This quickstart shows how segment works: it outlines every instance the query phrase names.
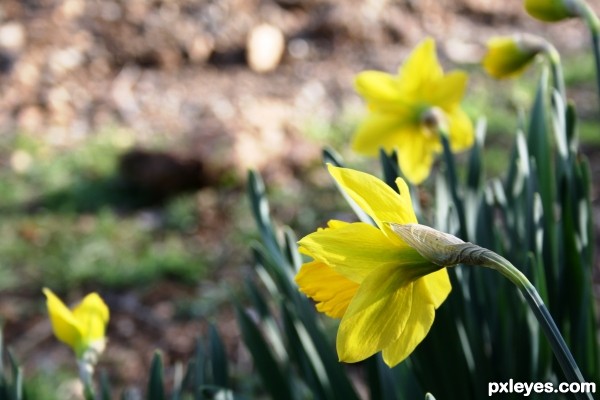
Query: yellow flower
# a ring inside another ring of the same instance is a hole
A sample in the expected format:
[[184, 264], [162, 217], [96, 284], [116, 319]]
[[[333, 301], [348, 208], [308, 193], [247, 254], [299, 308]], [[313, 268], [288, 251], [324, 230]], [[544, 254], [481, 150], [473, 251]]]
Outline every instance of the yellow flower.
[[377, 71], [366, 71], [359, 74], [355, 81], [355, 88], [366, 100], [370, 113], [357, 129], [353, 143], [354, 150], [367, 155], [376, 155], [381, 147], [388, 151], [398, 149], [400, 168], [407, 179], [416, 184], [420, 183], [428, 177], [434, 160], [434, 156], [443, 150], [439, 134], [426, 120], [433, 110], [441, 110], [446, 120], [452, 152], [468, 149], [472, 145], [474, 138], [472, 122], [459, 105], [466, 88], [467, 74], [462, 71], [454, 71], [445, 75], [437, 59], [434, 39], [427, 39], [418, 45], [402, 66], [397, 76]]
[[578, 16], [576, 2], [572, 0], [525, 0], [525, 8], [528, 14], [537, 19], [547, 22], [554, 22], [573, 17]]
[[523, 72], [539, 53], [544, 51], [544, 43], [540, 39], [530, 35], [515, 35], [511, 36], [494, 37], [489, 40], [487, 44], [487, 51], [482, 61], [482, 64], [487, 73], [493, 77], [499, 79], [511, 77], [515, 76]]
[[433, 322], [436, 310], [452, 290], [446, 269], [427, 260], [401, 239], [394, 231], [390, 223], [409, 224], [417, 222], [406, 183], [399, 177], [396, 182], [400, 195], [374, 176], [349, 169], [339, 168], [329, 165], [329, 172], [344, 191], [375, 221], [377, 227], [362, 222], [350, 223], [330, 221], [327, 228], [311, 233], [299, 241], [300, 251], [314, 259], [302, 266], [296, 278], [299, 289], [317, 303], [317, 309], [330, 317], [341, 318], [337, 339], [337, 349], [340, 360], [347, 362], [358, 362], [382, 350], [384, 362], [391, 367], [405, 359], [426, 336]]
[[78, 358], [82, 358], [87, 351], [91, 350], [98, 354], [103, 351], [105, 343], [105, 331], [109, 318], [109, 309], [101, 298], [97, 293], [88, 294], [73, 310], [69, 310], [61, 300], [48, 288], [44, 288], [43, 291], [47, 299], [47, 306], [53, 329], [55, 336], [74, 350]]

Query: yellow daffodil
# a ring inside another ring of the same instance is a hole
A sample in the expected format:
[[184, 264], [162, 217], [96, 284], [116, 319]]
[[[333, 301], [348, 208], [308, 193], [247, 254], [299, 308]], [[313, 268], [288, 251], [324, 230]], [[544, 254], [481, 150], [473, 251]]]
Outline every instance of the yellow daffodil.
[[514, 35], [512, 36], [493, 37], [487, 43], [487, 51], [482, 61], [482, 65], [488, 74], [497, 79], [512, 77], [522, 73], [538, 54], [545, 50], [544, 43], [541, 39], [531, 35]]
[[57, 338], [72, 348], [79, 359], [83, 357], [86, 352], [91, 351], [98, 354], [103, 351], [105, 344], [105, 331], [109, 318], [109, 309], [101, 298], [97, 293], [93, 293], [89, 294], [72, 310], [66, 307], [64, 303], [48, 288], [44, 288], [43, 291], [47, 300], [47, 306], [54, 333]]
[[317, 303], [317, 309], [330, 317], [341, 318], [337, 339], [337, 349], [340, 360], [347, 362], [358, 362], [380, 351], [386, 364], [391, 367], [405, 359], [426, 336], [434, 320], [435, 312], [452, 290], [446, 269], [429, 261], [405, 242], [395, 233], [393, 224], [413, 224], [417, 222], [407, 184], [399, 177], [396, 182], [400, 195], [380, 180], [368, 174], [349, 169], [339, 168], [329, 165], [329, 172], [344, 191], [375, 221], [376, 227], [363, 222], [349, 223], [338, 221], [330, 221], [327, 227], [310, 234], [299, 241], [300, 251], [313, 259], [302, 266], [296, 278], [299, 289]]
[[554, 22], [577, 16], [577, 5], [575, 0], [525, 0], [525, 8], [528, 14], [539, 20], [547, 22]]
[[432, 110], [441, 110], [445, 118], [452, 152], [468, 149], [472, 145], [474, 138], [472, 122], [459, 105], [466, 88], [467, 74], [462, 71], [455, 71], [445, 74], [437, 59], [434, 39], [427, 39], [418, 45], [402, 66], [396, 76], [377, 71], [366, 71], [359, 74], [355, 81], [355, 87], [358, 93], [365, 98], [370, 112], [358, 127], [353, 142], [354, 150], [367, 155], [376, 155], [381, 147], [388, 151], [398, 149], [400, 168], [407, 179], [416, 184], [420, 183], [428, 177], [436, 154], [442, 152], [442, 146], [438, 131], [431, 126], [427, 120]]

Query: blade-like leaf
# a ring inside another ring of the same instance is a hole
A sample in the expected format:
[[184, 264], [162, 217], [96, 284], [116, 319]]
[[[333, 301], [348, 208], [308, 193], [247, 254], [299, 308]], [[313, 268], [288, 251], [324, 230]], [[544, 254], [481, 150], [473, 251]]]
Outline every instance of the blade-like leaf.
[[149, 376], [147, 399], [150, 400], [165, 400], [164, 379], [162, 356], [157, 350], [154, 354], [151, 364]]
[[270, 394], [273, 399], [295, 399], [291, 378], [277, 362], [269, 346], [263, 337], [256, 325], [244, 310], [237, 306], [236, 309], [237, 320], [241, 330], [243, 340], [252, 357], [255, 366], [265, 388]]
[[215, 326], [211, 323], [209, 330], [209, 338], [211, 358], [213, 379], [214, 384], [223, 388], [229, 388], [229, 379], [227, 355], [219, 334]]

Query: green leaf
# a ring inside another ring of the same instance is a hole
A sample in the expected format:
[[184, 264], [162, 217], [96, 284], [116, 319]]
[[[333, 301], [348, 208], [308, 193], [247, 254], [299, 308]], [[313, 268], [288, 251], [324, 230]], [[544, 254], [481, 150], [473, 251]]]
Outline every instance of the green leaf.
[[236, 308], [237, 321], [240, 328], [243, 340], [253, 359], [254, 364], [265, 388], [270, 394], [272, 399], [295, 399], [292, 383], [288, 370], [279, 365], [271, 351], [271, 346], [267, 344], [257, 326], [243, 309], [238, 305]]
[[[294, 277], [292, 269], [274, 260], [270, 257], [271, 255], [266, 248], [259, 244], [252, 245], [253, 256], [257, 264], [265, 268], [263, 269], [268, 272], [268, 276], [272, 279], [276, 286], [277, 291], [284, 294], [286, 297], [290, 298], [297, 294], [297, 289], [293, 280]], [[272, 291], [274, 288], [270, 288]], [[283, 259], [282, 255], [280, 258]]]
[[209, 336], [212, 370], [214, 384], [223, 388], [229, 388], [229, 380], [227, 354], [218, 332], [214, 324], [210, 324], [209, 331]]
[[485, 119], [482, 118], [477, 121], [475, 138], [475, 142], [470, 152], [467, 174], [467, 187], [476, 192], [480, 190], [483, 180], [484, 167], [482, 154], [483, 152], [483, 146], [485, 139], [486, 129], [487, 125]]
[[108, 375], [104, 369], [100, 371], [100, 398], [103, 400], [111, 400], [112, 396], [111, 393], [111, 386], [108, 377]]
[[297, 238], [293, 231], [290, 228], [286, 227], [284, 229], [284, 240], [283, 253], [289, 264], [292, 268], [294, 272], [298, 272], [302, 264], [302, 259], [300, 254], [298, 250], [297, 242]]
[[327, 147], [323, 149], [323, 155], [322, 153], [323, 161], [326, 164], [331, 164], [337, 167], [344, 167], [341, 155], [331, 148]]
[[11, 400], [23, 400], [23, 372], [22, 367], [19, 366], [17, 361], [10, 350], [7, 353], [11, 367], [12, 375], [12, 383], [9, 390]]
[[282, 321], [286, 339], [286, 348], [289, 352], [290, 358], [295, 366], [297, 366], [302, 379], [305, 381], [310, 391], [316, 398], [329, 399], [335, 399], [334, 392], [320, 355], [306, 330], [299, 320], [285, 304], [281, 304], [281, 309]]
[[[392, 370], [383, 363], [379, 354], [377, 354], [365, 360], [366, 376], [366, 380], [369, 391], [369, 398], [373, 399], [388, 400], [398, 400], [397, 391], [393, 378]], [[407, 394], [409, 387], [403, 387], [403, 393]], [[403, 362], [400, 366], [404, 364]]]
[[266, 196], [266, 190], [262, 179], [259, 174], [254, 171], [249, 171], [248, 176], [248, 194], [251, 204], [251, 208], [261, 236], [262, 242], [270, 255], [278, 265], [283, 265], [285, 261], [282, 256], [278, 241], [276, 237], [270, 215], [269, 206]]
[[397, 157], [397, 153], [393, 151], [388, 155], [383, 148], [380, 148], [379, 155], [380, 163], [382, 167], [383, 175], [383, 179], [394, 191], [399, 192], [399, 190], [395, 182], [396, 178], [402, 177], [401, 171], [400, 171]]
[[164, 378], [162, 357], [160, 352], [156, 351], [154, 354], [151, 364], [149, 376], [148, 390], [147, 397], [148, 400], [166, 400], [165, 394], [164, 383]]
[[250, 280], [246, 280], [244, 284], [247, 293], [252, 301], [253, 307], [258, 313], [261, 318], [262, 319], [270, 317], [270, 312], [269, 307], [266, 301], [254, 282], [255, 281]]
[[551, 143], [551, 136], [547, 124], [549, 119], [548, 78], [547, 70], [544, 70], [540, 79], [530, 118], [527, 138], [529, 151], [536, 163], [539, 188], [543, 209], [546, 210], [544, 220], [544, 263], [553, 273], [552, 281], [548, 282], [552, 291], [558, 279], [558, 247], [555, 226], [554, 213], [549, 211], [554, 209], [554, 200], [556, 196], [555, 181], [555, 167], [552, 160], [553, 149]]

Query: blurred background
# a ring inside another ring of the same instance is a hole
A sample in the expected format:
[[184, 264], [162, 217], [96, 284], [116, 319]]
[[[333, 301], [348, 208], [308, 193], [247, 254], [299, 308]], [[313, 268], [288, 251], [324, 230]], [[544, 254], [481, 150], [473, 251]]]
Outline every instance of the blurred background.
[[[46, 285], [71, 304], [92, 290], [100, 293], [110, 307], [109, 344], [101, 362], [115, 388], [143, 387], [153, 349], [163, 349], [167, 365], [190, 358], [197, 338], [205, 333], [208, 321], [217, 323], [233, 361], [242, 370], [250, 357], [239, 344], [237, 328], [229, 302], [251, 270], [248, 243], [257, 236], [244, 194], [247, 168], [260, 170], [268, 186], [275, 219], [302, 236], [346, 209], [321, 166], [321, 148], [327, 144], [342, 154], [349, 164], [376, 171], [376, 163], [353, 154], [349, 148], [352, 131], [366, 110], [352, 88], [353, 76], [366, 68], [394, 72], [414, 45], [428, 35], [437, 39], [439, 56], [446, 69], [465, 68], [472, 75], [464, 106], [474, 120], [485, 115], [488, 123], [485, 156], [488, 178], [502, 172], [519, 123], [519, 111], [530, 106], [540, 69], [535, 67], [519, 80], [496, 82], [484, 75], [478, 64], [488, 37], [525, 31], [547, 37], [562, 52], [569, 97], [575, 101], [582, 121], [580, 133], [584, 151], [591, 159], [594, 177], [600, 180], [600, 144], [599, 107], [594, 90], [594, 67], [585, 26], [577, 20], [547, 26], [526, 16], [520, 1], [449, 0], [1, 0], [0, 5], [0, 316], [4, 339], [39, 388], [40, 398], [67, 399], [76, 381], [76, 366], [68, 348], [58, 343], [52, 335], [41, 290]], [[600, 204], [597, 183], [592, 201], [598, 215]]]

